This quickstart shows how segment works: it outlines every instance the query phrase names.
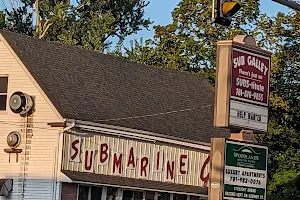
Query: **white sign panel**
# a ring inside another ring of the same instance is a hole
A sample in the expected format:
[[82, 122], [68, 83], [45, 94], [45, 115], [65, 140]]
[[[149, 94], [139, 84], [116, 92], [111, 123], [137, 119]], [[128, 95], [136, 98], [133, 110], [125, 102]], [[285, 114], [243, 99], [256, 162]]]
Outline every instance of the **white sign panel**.
[[230, 103], [230, 110], [229, 123], [233, 126], [242, 126], [246, 128], [258, 130], [263, 131], [267, 131], [268, 127], [267, 128], [268, 118], [268, 108], [266, 107], [258, 106], [231, 100]]

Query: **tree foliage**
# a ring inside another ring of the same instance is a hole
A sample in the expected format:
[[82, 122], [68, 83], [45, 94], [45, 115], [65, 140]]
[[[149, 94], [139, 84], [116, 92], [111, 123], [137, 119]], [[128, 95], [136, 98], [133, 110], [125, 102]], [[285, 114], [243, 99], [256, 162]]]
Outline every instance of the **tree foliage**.
[[299, 23], [300, 17], [300, 12], [291, 12], [287, 14], [279, 12], [275, 17], [270, 18], [265, 15], [262, 16], [258, 27], [258, 33], [262, 35], [260, 43], [274, 52], [272, 62], [272, 79], [271, 84], [270, 115], [271, 123], [269, 124], [270, 130], [268, 134], [263, 136], [261, 142], [267, 144], [270, 150], [269, 185], [269, 200], [293, 200], [300, 199], [300, 161], [299, 157], [300, 153], [300, 89], [300, 66], [300, 27]]
[[[219, 40], [231, 39], [238, 34], [250, 33], [250, 27], [255, 25], [257, 19], [259, 14], [259, 4], [257, 0], [241, 1], [240, 3], [248, 6], [244, 6], [233, 21], [229, 28], [214, 24], [211, 19], [212, 4], [212, 0], [182, 0], [174, 10], [172, 13], [173, 22], [165, 26], [155, 26], [155, 35], [153, 39], [145, 42], [145, 44], [141, 44], [135, 41], [133, 47], [129, 49], [126, 49], [127, 57], [132, 60], [165, 68], [173, 69], [181, 71], [191, 71], [196, 73], [200, 73], [211, 80], [214, 84], [214, 70], [216, 65], [215, 61], [216, 53], [216, 42]], [[135, 55], [138, 51], [139, 56]]]
[[116, 37], [122, 40], [127, 36], [137, 32], [143, 28], [147, 28], [151, 24], [150, 20], [144, 18], [144, 8], [149, 4], [143, 0], [81, 0], [77, 1], [76, 5], [71, 4], [69, 0], [58, 1], [54, 0], [21, 0], [22, 6], [10, 10], [6, 9], [3, 11], [6, 17], [5, 22], [6, 28], [17, 32], [54, 41], [58, 41], [65, 44], [80, 46], [87, 49], [103, 51], [110, 46], [112, 37]]

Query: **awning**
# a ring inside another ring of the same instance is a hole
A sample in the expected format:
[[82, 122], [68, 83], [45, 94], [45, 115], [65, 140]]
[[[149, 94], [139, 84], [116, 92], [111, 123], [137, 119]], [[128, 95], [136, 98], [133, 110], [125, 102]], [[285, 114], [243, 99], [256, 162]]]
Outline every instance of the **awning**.
[[11, 179], [0, 179], [0, 196], [3, 196], [7, 197], [12, 190], [13, 188], [13, 180]]
[[64, 170], [61, 171], [73, 181], [76, 182], [81, 181], [79, 182], [84, 182], [113, 185], [117, 186], [142, 188], [146, 190], [148, 189], [155, 190], [161, 190], [173, 192], [198, 194], [207, 195], [208, 193], [208, 189], [204, 187], [202, 187], [187, 185], [172, 183], [168, 183], [156, 181], [152, 181], [139, 179], [127, 178], [118, 176], [106, 175], [97, 174], [91, 173], [79, 172]]

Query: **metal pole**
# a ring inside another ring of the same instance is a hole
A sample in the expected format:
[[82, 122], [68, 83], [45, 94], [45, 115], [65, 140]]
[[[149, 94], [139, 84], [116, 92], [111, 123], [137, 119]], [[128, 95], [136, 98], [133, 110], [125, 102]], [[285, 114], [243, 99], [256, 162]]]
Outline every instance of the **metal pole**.
[[300, 4], [297, 3], [289, 0], [271, 0], [278, 3], [279, 3], [288, 7], [294, 9], [298, 11], [300, 11]]

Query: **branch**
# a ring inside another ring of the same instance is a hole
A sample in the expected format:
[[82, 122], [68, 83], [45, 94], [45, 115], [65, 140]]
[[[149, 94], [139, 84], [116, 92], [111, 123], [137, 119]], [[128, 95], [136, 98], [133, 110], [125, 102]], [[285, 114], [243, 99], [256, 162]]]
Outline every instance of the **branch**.
[[82, 8], [84, 5], [85, 7], [86, 2], [87, 3], [89, 2], [87, 1], [85, 2], [84, 2], [76, 7], [76, 10], [78, 10]]
[[51, 20], [47, 19], [44, 24], [43, 26], [43, 30], [45, 30], [46, 26], [49, 22]]
[[49, 23], [43, 31], [43, 32], [39, 37], [39, 39], [42, 39], [45, 35], [47, 31], [53, 23], [52, 21], [51, 23]]
[[38, 34], [41, 30], [39, 29], [41, 29], [41, 25], [39, 11], [39, 0], [36, 0], [35, 3], [36, 17], [36, 26], [37, 26], [36, 31]]

